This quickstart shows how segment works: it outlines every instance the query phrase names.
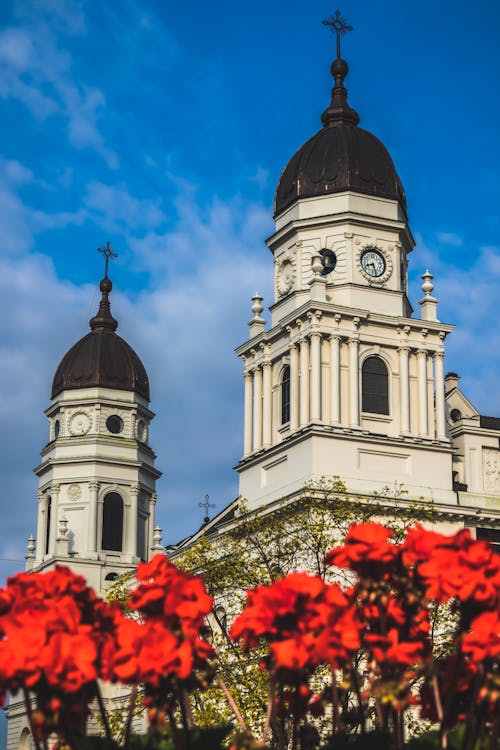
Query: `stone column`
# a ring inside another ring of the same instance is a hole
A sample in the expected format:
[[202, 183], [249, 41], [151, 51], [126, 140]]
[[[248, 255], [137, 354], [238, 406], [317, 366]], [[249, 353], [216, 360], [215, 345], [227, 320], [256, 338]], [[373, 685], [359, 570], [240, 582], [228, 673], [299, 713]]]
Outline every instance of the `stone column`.
[[418, 369], [418, 389], [419, 411], [419, 435], [422, 437], [428, 437], [429, 433], [428, 422], [428, 411], [427, 388], [427, 354], [425, 349], [419, 349], [417, 353]]
[[401, 416], [400, 425], [401, 435], [410, 435], [410, 415], [409, 382], [409, 347], [405, 346], [399, 347], [400, 363], [400, 410]]
[[127, 546], [126, 551], [134, 557], [137, 557], [137, 536], [138, 514], [138, 501], [140, 489], [138, 485], [132, 485], [129, 489], [130, 499], [131, 501], [129, 507], [128, 521]]
[[263, 364], [263, 403], [262, 407], [263, 415], [263, 448], [270, 448], [272, 440], [272, 366], [270, 361], [266, 359]]
[[260, 367], [256, 367], [253, 372], [253, 451], [260, 450], [262, 446], [262, 371]]
[[50, 495], [52, 499], [51, 510], [50, 536], [49, 543], [49, 554], [52, 555], [55, 553], [57, 536], [59, 527], [59, 506], [60, 484], [53, 484], [50, 489]]
[[434, 357], [435, 379], [436, 414], [436, 436], [438, 440], [446, 440], [445, 405], [444, 378], [443, 364], [444, 356], [443, 352], [436, 352]]
[[252, 411], [253, 389], [253, 379], [251, 371], [244, 372], [244, 452], [243, 456], [248, 456], [252, 451]]
[[349, 370], [350, 412], [350, 426], [354, 428], [360, 428], [359, 391], [359, 337], [354, 337], [349, 339]]
[[330, 337], [330, 364], [331, 378], [330, 401], [331, 405], [330, 418], [330, 423], [336, 425], [340, 424], [341, 415], [340, 410], [341, 406], [340, 399], [340, 336], [334, 335]]
[[297, 430], [299, 423], [299, 356], [296, 344], [292, 343], [290, 347], [290, 431], [293, 432]]
[[300, 343], [300, 427], [306, 426], [309, 422], [309, 394], [310, 390], [309, 379], [309, 341], [304, 337]]
[[148, 547], [147, 551], [148, 559], [152, 558], [151, 557], [151, 551], [153, 550], [154, 540], [154, 526], [155, 508], [157, 500], [157, 494], [153, 493], [150, 498], [149, 503], [148, 533]]
[[42, 491], [38, 491], [37, 497], [38, 501], [37, 535], [36, 542], [36, 558], [37, 562], [41, 562], [45, 554], [46, 522], [47, 515], [46, 512], [46, 499], [44, 494]]
[[311, 385], [311, 421], [317, 422], [321, 421], [321, 338], [319, 332], [315, 331], [311, 333]]
[[87, 543], [89, 554], [97, 553], [97, 521], [98, 499], [98, 495], [100, 486], [98, 482], [90, 482], [88, 486], [89, 492], [89, 510], [88, 533], [88, 538]]

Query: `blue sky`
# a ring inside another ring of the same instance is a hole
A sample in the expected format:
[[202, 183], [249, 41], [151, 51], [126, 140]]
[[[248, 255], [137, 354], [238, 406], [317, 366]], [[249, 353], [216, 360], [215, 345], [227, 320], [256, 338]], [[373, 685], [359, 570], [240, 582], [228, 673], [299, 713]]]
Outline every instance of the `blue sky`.
[[[272, 232], [272, 200], [279, 174], [296, 149], [320, 127], [319, 115], [328, 104], [335, 39], [320, 23], [337, 8], [324, 0], [214, 2], [39, 0], [32, 2], [3, 0], [0, 9], [0, 283], [3, 322], [0, 341], [2, 453], [0, 568], [2, 577], [22, 567], [27, 535], [36, 529], [36, 481], [30, 472], [48, 435], [43, 411], [49, 404], [50, 382], [61, 355], [86, 331], [97, 304], [102, 262], [95, 249], [109, 239], [119, 255], [111, 270], [114, 285], [112, 307], [122, 334], [140, 354], [149, 372], [156, 418], [151, 437], [164, 478], [159, 483], [158, 518], [169, 544], [198, 527], [204, 512], [197, 506], [207, 492], [219, 510], [237, 494], [236, 464], [242, 449], [242, 369], [232, 349], [246, 339], [251, 295], [258, 289], [271, 303], [272, 263], [263, 239]], [[359, 111], [362, 126], [374, 132], [389, 148], [407, 192], [411, 227], [418, 243], [411, 259], [412, 301], [420, 299], [420, 275], [428, 265], [434, 274], [441, 320], [458, 325], [447, 346], [447, 368], [460, 372], [464, 391], [484, 414], [500, 415], [498, 297], [500, 277], [499, 166], [500, 11], [496, 0], [421, 2], [346, 0], [341, 11], [356, 29], [342, 41], [349, 64], [349, 103]]]

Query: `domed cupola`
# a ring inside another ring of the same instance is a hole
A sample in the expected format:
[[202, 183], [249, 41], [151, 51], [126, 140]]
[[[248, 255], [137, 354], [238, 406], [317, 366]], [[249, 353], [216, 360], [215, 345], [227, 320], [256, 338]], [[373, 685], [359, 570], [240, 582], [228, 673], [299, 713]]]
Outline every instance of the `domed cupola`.
[[71, 348], [62, 359], [56, 371], [52, 385], [51, 399], [53, 399], [64, 390], [94, 387], [101, 387], [135, 392], [149, 401], [150, 397], [149, 382], [145, 368], [135, 351], [115, 332], [118, 324], [111, 314], [109, 296], [113, 286], [106, 273], [100, 283], [101, 299], [97, 314], [90, 321], [91, 331]]
[[311, 198], [346, 191], [350, 191], [397, 200], [406, 216], [406, 199], [403, 187], [387, 149], [372, 133], [358, 127], [359, 115], [347, 104], [347, 91], [343, 84], [348, 71], [348, 64], [339, 56], [332, 62], [331, 71], [335, 81], [330, 105], [322, 115], [323, 128], [311, 138], [298, 150], [285, 167], [277, 186], [275, 197], [275, 217], [301, 198]]

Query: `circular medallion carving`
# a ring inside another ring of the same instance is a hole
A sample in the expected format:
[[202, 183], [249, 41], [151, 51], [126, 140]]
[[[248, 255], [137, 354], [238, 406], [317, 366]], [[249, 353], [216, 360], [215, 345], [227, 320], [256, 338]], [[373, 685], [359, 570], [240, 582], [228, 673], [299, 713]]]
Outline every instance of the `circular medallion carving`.
[[292, 290], [295, 280], [295, 269], [293, 257], [290, 253], [285, 253], [278, 268], [277, 275], [277, 291], [280, 297], [286, 296]]
[[69, 433], [74, 436], [80, 436], [86, 434], [90, 430], [91, 424], [91, 419], [88, 413], [83, 411], [78, 411], [73, 414], [70, 418], [68, 428]]
[[76, 501], [80, 499], [82, 492], [80, 486], [76, 484], [71, 484], [68, 488], [67, 493], [68, 497], [73, 501]]

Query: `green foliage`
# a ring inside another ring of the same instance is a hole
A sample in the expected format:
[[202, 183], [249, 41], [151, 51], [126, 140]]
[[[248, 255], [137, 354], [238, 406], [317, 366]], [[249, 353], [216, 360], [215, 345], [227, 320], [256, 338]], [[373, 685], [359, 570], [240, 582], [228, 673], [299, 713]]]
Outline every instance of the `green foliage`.
[[[212, 621], [213, 640], [218, 652], [221, 674], [249, 728], [258, 733], [261, 729], [269, 688], [268, 675], [258, 668], [259, 656], [257, 649], [251, 659], [227, 637], [227, 628], [243, 607], [248, 589], [268, 584], [292, 571], [307, 570], [325, 579], [334, 579], [350, 584], [352, 580], [342, 571], [333, 571], [324, 565], [325, 554], [333, 547], [342, 544], [351, 524], [380, 519], [393, 530], [395, 541], [402, 540], [408, 527], [417, 522], [435, 522], [438, 517], [432, 504], [424, 501], [409, 501], [402, 486], [388, 487], [373, 496], [360, 498], [348, 495], [344, 484], [336, 477], [322, 479], [305, 487], [299, 498], [283, 500], [250, 512], [243, 500], [239, 501], [237, 518], [220, 533], [201, 536], [190, 546], [174, 555], [173, 560], [178, 567], [202, 575], [206, 587], [223, 613]], [[210, 689], [195, 696], [195, 720], [205, 726], [234, 718], [218, 686], [214, 684]], [[324, 686], [324, 682], [318, 678], [318, 693]]]

